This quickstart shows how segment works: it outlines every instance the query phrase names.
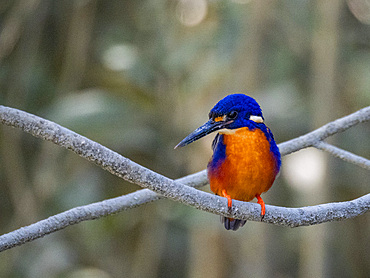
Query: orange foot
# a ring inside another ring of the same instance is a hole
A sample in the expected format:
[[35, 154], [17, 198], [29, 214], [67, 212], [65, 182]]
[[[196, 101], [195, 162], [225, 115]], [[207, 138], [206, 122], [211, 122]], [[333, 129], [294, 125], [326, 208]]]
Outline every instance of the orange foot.
[[263, 200], [258, 193], [256, 196], [258, 204], [262, 205], [261, 206], [261, 221], [262, 221], [265, 215], [265, 204]]
[[223, 190], [222, 191], [222, 196], [227, 198], [228, 202], [228, 207], [230, 211], [232, 207], [232, 197], [231, 199], [230, 195], [227, 194], [225, 189]]

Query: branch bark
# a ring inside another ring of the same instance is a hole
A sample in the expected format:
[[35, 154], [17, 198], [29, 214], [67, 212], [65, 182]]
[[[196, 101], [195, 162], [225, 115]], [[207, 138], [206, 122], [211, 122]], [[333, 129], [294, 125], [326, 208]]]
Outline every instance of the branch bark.
[[[85, 220], [90, 220], [128, 209], [165, 197], [202, 210], [217, 214], [235, 218], [256, 221], [260, 221], [260, 208], [259, 204], [236, 201], [233, 202], [233, 209], [230, 213], [227, 208], [227, 199], [192, 188], [207, 184], [206, 172], [203, 171], [174, 181], [150, 170], [93, 141], [55, 123], [25, 112], [12, 108], [0, 106], [0, 119], [3, 124], [21, 129], [35, 136], [69, 149], [106, 170], [126, 180], [151, 190], [142, 190], [120, 197], [72, 209], [36, 223], [1, 236], [0, 237], [0, 252]], [[337, 221], [355, 217], [370, 210], [370, 193], [352, 201], [326, 204], [316, 206], [299, 208], [286, 208], [267, 205], [265, 218], [263, 222], [284, 226], [295, 227], [313, 225], [333, 221]], [[279, 145], [282, 155], [288, 154], [303, 148], [316, 145], [326, 138], [334, 134], [345, 130], [359, 123], [370, 120], [370, 107], [366, 107], [352, 114], [332, 122], [310, 133]]]
[[319, 142], [314, 144], [314, 147], [321, 150], [325, 151], [331, 154], [336, 157], [359, 166], [368, 170], [370, 170], [370, 160], [364, 158], [347, 151], [343, 150], [328, 143], [321, 141]]
[[279, 143], [279, 148], [282, 155], [286, 155], [297, 151], [301, 149], [314, 146], [325, 139], [333, 135], [344, 131], [356, 125], [370, 120], [370, 105], [353, 113], [347, 116], [340, 118], [325, 125], [311, 132], [299, 137], [280, 144]]

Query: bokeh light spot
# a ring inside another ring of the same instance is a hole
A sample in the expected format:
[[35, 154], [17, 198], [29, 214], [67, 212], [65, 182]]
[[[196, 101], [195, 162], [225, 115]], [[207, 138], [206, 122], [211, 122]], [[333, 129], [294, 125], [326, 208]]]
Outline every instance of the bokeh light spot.
[[179, 20], [183, 25], [191, 27], [199, 24], [203, 21], [207, 14], [208, 6], [207, 2], [204, 0], [180, 0], [177, 5], [176, 14]]
[[323, 152], [313, 148], [300, 150], [300, 151], [291, 155], [285, 157], [282, 169], [285, 176], [291, 186], [300, 191], [310, 191], [320, 186], [323, 182], [325, 177], [326, 170], [326, 162], [325, 155]]
[[357, 19], [361, 22], [365, 24], [370, 24], [370, 0], [347, 0], [348, 6], [350, 10]]
[[117, 44], [119, 45], [114, 45], [109, 48], [104, 52], [103, 57], [103, 62], [106, 67], [112, 70], [117, 71], [121, 71], [130, 69], [135, 63], [137, 59], [138, 54], [136, 49], [134, 46], [126, 44]]

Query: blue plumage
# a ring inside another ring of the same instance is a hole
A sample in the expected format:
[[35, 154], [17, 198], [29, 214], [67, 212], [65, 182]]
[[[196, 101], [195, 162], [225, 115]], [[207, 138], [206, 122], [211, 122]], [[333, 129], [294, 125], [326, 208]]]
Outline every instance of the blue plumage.
[[[261, 216], [265, 216], [265, 204], [260, 195], [265, 192], [271, 187], [280, 168], [281, 164], [280, 152], [274, 140], [273, 134], [265, 124], [261, 109], [258, 103], [252, 98], [243, 94], [232, 94], [219, 101], [211, 110], [209, 114], [209, 120], [204, 124], [186, 137], [176, 147], [184, 146], [213, 132], [217, 131], [217, 134], [212, 144], [213, 151], [213, 155], [209, 162], [207, 168], [211, 191], [228, 199], [228, 208], [232, 209], [232, 199], [244, 201], [249, 201], [256, 198], [261, 207]], [[224, 217], [221, 217], [224, 227], [228, 230], [236, 230], [244, 225], [246, 221]]]
[[[278, 171], [280, 170], [281, 164], [281, 158], [280, 153], [275, 141], [272, 133], [268, 127], [263, 123], [259, 123], [249, 120], [250, 116], [259, 116], [263, 118], [262, 110], [256, 100], [244, 94], [233, 94], [227, 96], [218, 102], [211, 110], [209, 114], [209, 119], [214, 119], [221, 116], [226, 115], [232, 111], [238, 111], [238, 116], [234, 122], [228, 125], [227, 129], [237, 129], [243, 127], [248, 127], [251, 131], [257, 128], [261, 129], [270, 143], [270, 148], [278, 163]], [[213, 141], [212, 146], [214, 152], [213, 159], [214, 160], [213, 165], [226, 157], [225, 151], [226, 149], [223, 143], [223, 139], [221, 134], [217, 134]]]

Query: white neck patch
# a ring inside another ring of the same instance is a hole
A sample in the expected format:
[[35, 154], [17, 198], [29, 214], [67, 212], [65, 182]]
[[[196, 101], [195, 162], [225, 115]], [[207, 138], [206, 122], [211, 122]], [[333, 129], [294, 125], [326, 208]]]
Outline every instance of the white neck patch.
[[250, 120], [251, 120], [257, 123], [263, 123], [264, 121], [262, 117], [260, 116], [251, 115], [249, 119]]
[[[228, 135], [235, 134], [236, 131], [240, 129], [239, 128], [235, 129], [227, 129], [225, 128], [218, 131], [219, 134], [223, 134]], [[251, 115], [249, 119], [249, 120], [253, 121], [257, 123], [263, 123], [264, 121], [262, 117], [260, 116]]]
[[230, 135], [235, 133], [238, 129], [222, 129], [217, 133], [221, 134]]

